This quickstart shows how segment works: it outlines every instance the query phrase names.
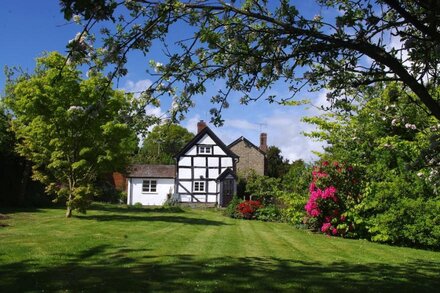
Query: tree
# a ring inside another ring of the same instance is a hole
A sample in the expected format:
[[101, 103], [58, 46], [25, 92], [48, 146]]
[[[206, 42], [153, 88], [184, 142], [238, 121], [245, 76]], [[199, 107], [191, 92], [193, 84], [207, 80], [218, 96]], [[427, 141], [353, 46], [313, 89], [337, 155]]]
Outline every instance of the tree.
[[357, 110], [357, 114], [352, 116], [332, 114], [306, 119], [316, 125], [318, 129], [308, 135], [328, 142], [328, 146], [321, 157], [326, 160], [345, 163], [354, 167], [360, 173], [356, 181], [338, 185], [347, 188], [360, 188], [361, 201], [349, 206], [346, 216], [353, 219], [358, 226], [364, 226], [371, 240], [405, 245], [438, 247], [440, 242], [440, 191], [438, 187], [440, 164], [438, 158], [436, 139], [440, 130], [440, 125], [434, 117], [430, 117], [420, 108], [410, 103], [396, 104], [397, 96], [407, 100], [402, 88], [394, 84], [389, 84], [385, 87], [378, 87]]
[[[87, 62], [94, 70], [100, 70], [110, 64], [116, 64], [112, 77], [124, 76], [127, 72], [125, 66], [129, 52], [136, 49], [147, 55], [153, 45], [162, 42], [168, 60], [166, 64], [152, 62], [153, 68], [162, 75], [143, 95], [147, 102], [165, 93], [175, 96], [178, 111], [183, 111], [192, 105], [191, 96], [206, 92], [205, 84], [207, 80], [224, 79], [227, 86], [212, 97], [212, 102], [219, 103], [218, 108], [211, 111], [215, 123], [222, 124], [221, 109], [228, 106], [228, 96], [233, 92], [242, 92], [241, 102], [245, 103], [263, 96], [273, 102], [276, 97], [265, 92], [277, 81], [287, 82], [292, 97], [282, 97], [280, 102], [286, 102], [306, 86], [313, 90], [329, 89], [328, 98], [334, 107], [350, 111], [350, 102], [362, 93], [362, 89], [381, 81], [396, 81], [413, 94], [410, 102], [419, 104], [440, 120], [440, 100], [438, 92], [433, 90], [440, 85], [440, 31], [439, 20], [440, 2], [433, 0], [428, 1], [416, 0], [316, 0], [323, 13], [308, 18], [287, 0], [281, 0], [276, 5], [271, 1], [261, 0], [233, 1], [229, 3], [222, 1], [148, 1], [132, 0], [119, 3], [109, 0], [91, 1], [61, 0], [61, 9], [66, 19], [72, 19], [83, 25], [83, 30], [69, 44], [69, 59], [74, 62]], [[166, 43], [166, 34], [174, 28], [183, 24], [192, 25], [188, 38], [182, 37], [175, 52]], [[92, 42], [99, 26], [102, 42], [102, 48], [93, 49]], [[409, 100], [398, 99], [398, 103], [405, 103]], [[180, 92], [175, 88], [181, 83]]]
[[124, 119], [131, 112], [130, 103], [132, 97], [120, 91], [114, 91], [107, 86], [109, 80], [99, 74], [94, 74], [88, 79], [82, 80], [79, 72], [74, 66], [66, 64], [66, 58], [57, 53], [51, 53], [38, 59], [34, 74], [8, 81], [5, 101], [13, 115], [12, 128], [17, 139], [16, 150], [19, 154], [33, 163], [33, 178], [45, 184], [47, 192], [55, 194], [57, 200], [66, 201], [67, 209], [66, 216], [71, 217], [72, 210], [85, 211], [94, 193], [94, 181], [100, 174], [117, 169], [124, 165], [128, 156], [132, 153], [136, 145], [136, 136]]
[[136, 163], [159, 164], [174, 164], [174, 157], [194, 136], [191, 132], [179, 125], [175, 124], [162, 124], [154, 127], [152, 131], [148, 135], [143, 142], [142, 147], [134, 159]]
[[284, 159], [279, 148], [275, 146], [270, 146], [267, 151], [266, 153], [267, 165], [267, 176], [276, 178], [280, 178], [282, 177], [288, 172], [289, 168], [289, 163], [287, 159]]

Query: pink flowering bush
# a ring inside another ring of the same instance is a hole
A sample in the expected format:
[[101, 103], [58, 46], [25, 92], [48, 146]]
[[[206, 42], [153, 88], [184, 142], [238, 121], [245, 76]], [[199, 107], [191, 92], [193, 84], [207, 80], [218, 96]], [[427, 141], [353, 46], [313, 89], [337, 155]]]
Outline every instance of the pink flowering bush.
[[315, 166], [312, 173], [312, 181], [309, 187], [309, 198], [305, 208], [307, 214], [306, 223], [312, 228], [328, 235], [339, 236], [353, 236], [355, 228], [353, 213], [349, 210], [354, 208], [360, 202], [359, 192], [360, 188], [357, 175], [352, 166], [347, 167], [340, 163], [334, 161], [331, 165], [328, 161], [323, 161], [320, 166]]

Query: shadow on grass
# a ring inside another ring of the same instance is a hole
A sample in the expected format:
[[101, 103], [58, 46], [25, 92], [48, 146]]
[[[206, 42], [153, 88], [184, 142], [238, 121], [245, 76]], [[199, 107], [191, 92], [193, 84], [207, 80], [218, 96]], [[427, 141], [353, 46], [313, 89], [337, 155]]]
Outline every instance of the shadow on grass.
[[41, 265], [31, 260], [0, 265], [0, 291], [5, 292], [30, 291], [152, 291], [185, 292], [203, 291], [232, 292], [238, 291], [251, 292], [303, 291], [340, 292], [354, 291], [359, 292], [436, 292], [440, 285], [440, 264], [419, 259], [415, 261], [398, 265], [391, 265], [379, 263], [363, 264], [356, 264], [344, 262], [326, 263], [282, 259], [266, 257], [246, 258], [222, 257], [201, 259], [191, 255], [171, 255], [156, 257], [148, 255], [148, 251], [102, 245], [69, 256], [66, 262], [56, 265]]
[[[42, 210], [41, 208], [31, 207], [3, 207], [1, 208], [0, 209], [0, 214], [5, 214], [3, 215], [18, 213], [33, 213], [42, 212]], [[52, 209], [57, 209], [57, 207], [49, 207]]]
[[160, 222], [179, 223], [193, 225], [197, 225], [218, 226], [229, 225], [221, 221], [217, 221], [200, 218], [194, 218], [182, 216], [166, 215], [140, 215], [118, 214], [103, 214], [101, 215], [76, 215], [73, 217], [80, 219], [87, 220], [104, 221], [102, 222], [109, 221], [132, 222], [137, 222], [142, 221], [151, 222], [156, 221]]
[[156, 207], [137, 207], [124, 205], [108, 204], [97, 203], [93, 203], [90, 208], [90, 210], [94, 210], [110, 212], [125, 213], [152, 213], [156, 212], [165, 213], [184, 213], [185, 211], [181, 208], [177, 206], [165, 207], [160, 206]]

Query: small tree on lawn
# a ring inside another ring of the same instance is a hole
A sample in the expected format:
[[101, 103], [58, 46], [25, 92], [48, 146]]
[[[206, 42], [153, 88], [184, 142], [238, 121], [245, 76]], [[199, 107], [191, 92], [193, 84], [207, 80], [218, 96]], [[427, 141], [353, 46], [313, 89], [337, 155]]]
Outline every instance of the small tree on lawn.
[[124, 119], [130, 115], [130, 96], [110, 88], [108, 79], [99, 74], [92, 74], [88, 80], [81, 80], [80, 72], [66, 61], [65, 57], [57, 53], [52, 53], [38, 59], [35, 71], [31, 76], [20, 76], [14, 80], [9, 76], [6, 92], [6, 102], [14, 116], [12, 127], [18, 140], [16, 149], [18, 153], [33, 162], [33, 178], [46, 184], [46, 192], [57, 194], [56, 200], [66, 201], [67, 208], [66, 217], [70, 217], [73, 210], [85, 212], [94, 193], [94, 182], [98, 175], [116, 169], [125, 163], [128, 155], [132, 153], [136, 145], [136, 136]]

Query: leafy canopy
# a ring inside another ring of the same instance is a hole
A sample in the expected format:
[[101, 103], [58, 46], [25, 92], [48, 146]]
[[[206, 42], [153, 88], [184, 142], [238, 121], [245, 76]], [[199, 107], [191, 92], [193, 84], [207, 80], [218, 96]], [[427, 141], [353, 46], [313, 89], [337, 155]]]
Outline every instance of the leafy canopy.
[[135, 163], [158, 164], [175, 164], [174, 156], [195, 136], [185, 128], [176, 124], [162, 124], [154, 127], [144, 140], [142, 147], [134, 159]]
[[[111, 64], [115, 65], [112, 77], [127, 75], [126, 63], [129, 53], [135, 50], [147, 55], [153, 46], [161, 44], [167, 61], [164, 65], [153, 60], [151, 64], [160, 77], [151, 87], [145, 90], [143, 97], [147, 103], [164, 94], [173, 95], [176, 107], [172, 110], [173, 118], [193, 105], [191, 96], [206, 93], [206, 82], [210, 80], [223, 79], [227, 85], [210, 99], [219, 106], [211, 111], [215, 123], [222, 124], [221, 110], [229, 105], [228, 98], [232, 92], [241, 93], [241, 102], [245, 104], [261, 96], [274, 102], [277, 98], [267, 92], [275, 82], [285, 82], [292, 96], [278, 97], [278, 101], [286, 103], [305, 87], [312, 90], [331, 89], [328, 98], [336, 108], [350, 110], [350, 104], [365, 88], [379, 81], [394, 81], [402, 85], [404, 89], [415, 94], [410, 102], [419, 103], [440, 120], [439, 93], [433, 89], [439, 86], [440, 36], [439, 16], [440, 6], [439, 1], [403, 0], [316, 0], [322, 11], [313, 17], [309, 17], [288, 1], [247, 0], [228, 3], [221, 1], [146, 1], [132, 0], [119, 3], [111, 0], [89, 1], [61, 0], [61, 9], [66, 19], [72, 19], [83, 25], [83, 30], [69, 44], [69, 59], [74, 62], [88, 63], [93, 70], [100, 70]], [[177, 48], [168, 47], [167, 36], [172, 29], [190, 24], [189, 35], [182, 36]], [[95, 48], [93, 43], [97, 36], [101, 40]], [[397, 102], [407, 103], [406, 99]]]
[[108, 87], [109, 80], [98, 73], [85, 80], [81, 79], [80, 72], [73, 66], [66, 64], [66, 58], [58, 53], [50, 53], [38, 59], [34, 74], [27, 77], [19, 76], [15, 80], [10, 79], [7, 88], [6, 104], [13, 113], [12, 129], [17, 137], [16, 151], [33, 163], [33, 177], [46, 185], [46, 192], [57, 194], [57, 200], [66, 201], [68, 209], [66, 216], [70, 216], [72, 210], [85, 211], [94, 192], [93, 183], [98, 175], [121, 168], [126, 162], [127, 156], [133, 152], [137, 140], [134, 133], [125, 120], [130, 114], [132, 95], [126, 95], [122, 92], [113, 90]]
[[397, 99], [409, 99], [398, 85], [390, 84], [385, 87], [377, 87], [359, 108], [356, 115], [352, 116], [330, 114], [320, 117], [309, 118], [307, 121], [316, 125], [318, 130], [308, 134], [314, 138], [327, 141], [328, 145], [321, 157], [325, 159], [349, 163], [362, 173], [360, 181], [350, 185], [360, 188], [361, 201], [351, 206], [346, 215], [355, 220], [359, 226], [364, 226], [368, 237], [374, 241], [385, 242], [415, 246], [438, 247], [440, 242], [440, 184], [440, 158], [438, 152], [440, 125], [436, 119], [427, 115], [422, 108], [410, 103], [396, 104]]

